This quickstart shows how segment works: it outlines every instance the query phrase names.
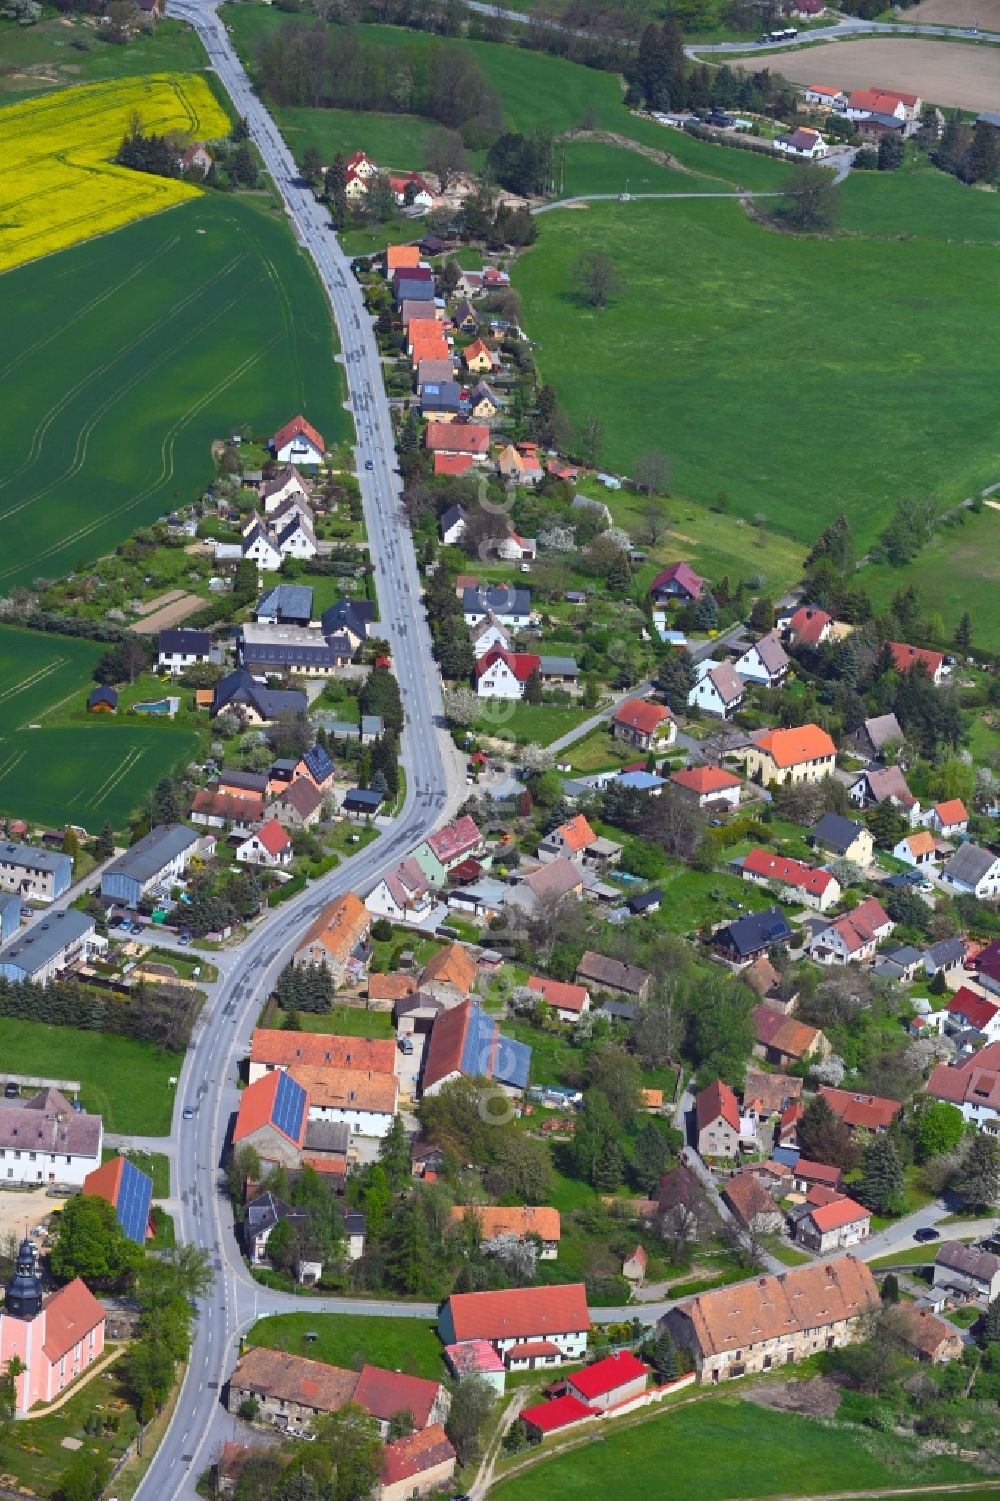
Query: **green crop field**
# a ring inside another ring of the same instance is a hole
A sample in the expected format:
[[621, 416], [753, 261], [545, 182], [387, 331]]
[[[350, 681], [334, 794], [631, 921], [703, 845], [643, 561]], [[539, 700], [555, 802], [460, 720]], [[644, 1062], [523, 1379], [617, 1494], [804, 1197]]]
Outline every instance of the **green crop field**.
[[[515, 274], [542, 377], [553, 384], [572, 421], [595, 412], [604, 427], [601, 460], [627, 472], [639, 452], [656, 446], [671, 456], [675, 491], [706, 501], [725, 490], [738, 513], [763, 517], [771, 528], [811, 541], [836, 511], [846, 511], [862, 543], [871, 540], [899, 497], [914, 493], [953, 502], [997, 477], [991, 396], [1000, 372], [1000, 293], [992, 247], [854, 238], [797, 238], [760, 227], [733, 202], [682, 200], [670, 203], [599, 204], [547, 214], [539, 242], [519, 260]], [[624, 277], [625, 287], [602, 311], [585, 306], [574, 290], [574, 265], [582, 249], [608, 252]]]
[[[695, 1493], [701, 1501], [725, 1501], [732, 1497], [814, 1495], [841, 1489], [856, 1491], [916, 1482], [975, 1481], [977, 1471], [952, 1457], [924, 1457], [909, 1440], [893, 1435], [872, 1435], [861, 1430], [770, 1410], [731, 1398], [714, 1397], [662, 1412], [634, 1426], [602, 1429], [597, 1457], [602, 1473], [614, 1476], [615, 1488], [624, 1496], [655, 1495], [663, 1501], [685, 1501]], [[595, 1449], [592, 1442], [525, 1469], [523, 1475], [493, 1483], [497, 1501], [532, 1501], [541, 1493], [550, 1501], [575, 1501], [593, 1492]]]
[[96, 832], [107, 818], [115, 828], [122, 828], [146, 791], [163, 775], [191, 756], [197, 744], [197, 734], [169, 725], [85, 714], [86, 694], [93, 685], [90, 673], [103, 648], [89, 641], [0, 627], [0, 812], [59, 827], [69, 821]]
[[943, 527], [910, 565], [900, 568], [883, 565], [866, 565], [858, 575], [858, 583], [869, 593], [877, 609], [885, 607], [896, 592], [912, 584], [919, 590], [923, 610], [939, 614], [944, 625], [945, 639], [949, 639], [966, 609], [973, 622], [973, 645], [995, 652], [1000, 651], [1000, 512], [987, 505], [978, 515], [966, 510], [958, 512], [954, 521]]
[[5, 334], [0, 370], [6, 394], [0, 413], [0, 444], [6, 457], [0, 483], [0, 509], [5, 545], [0, 567], [0, 592], [42, 576], [56, 578], [115, 546], [134, 527], [198, 496], [212, 473], [211, 442], [245, 422], [266, 433], [300, 410], [333, 442], [348, 434], [331, 321], [318, 281], [281, 220], [245, 202], [210, 195], [0, 277], [0, 318]]
[[154, 1046], [113, 1035], [0, 1017], [0, 1049], [8, 1072], [81, 1081], [84, 1109], [103, 1115], [105, 1131], [135, 1135], [164, 1135], [169, 1131], [174, 1095], [168, 1079], [178, 1076], [183, 1055], [158, 1051]]

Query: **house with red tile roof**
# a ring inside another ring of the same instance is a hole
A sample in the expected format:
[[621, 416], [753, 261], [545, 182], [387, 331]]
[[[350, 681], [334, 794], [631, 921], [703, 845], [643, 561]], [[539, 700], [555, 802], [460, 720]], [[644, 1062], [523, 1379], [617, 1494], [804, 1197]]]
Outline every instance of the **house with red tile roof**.
[[687, 562], [680, 561], [670, 565], [655, 576], [650, 585], [649, 593], [655, 605], [663, 605], [672, 600], [678, 600], [685, 603], [699, 599], [705, 588], [705, 580], [698, 576]]
[[379, 1072], [392, 1076], [395, 1070], [395, 1043], [390, 1039], [378, 1039], [257, 1027], [252, 1037], [248, 1071], [249, 1082], [253, 1083], [276, 1070], [287, 1070], [299, 1066]]
[[460, 1078], [490, 1080], [506, 1094], [519, 1094], [527, 1088], [532, 1048], [500, 1033], [497, 1021], [470, 998], [439, 1014], [435, 1020], [424, 1054], [421, 1076], [422, 1094], [434, 1094], [450, 1081]]
[[646, 1390], [651, 1368], [639, 1360], [631, 1351], [623, 1350], [588, 1365], [566, 1378], [566, 1389], [581, 1401], [599, 1410], [605, 1411], [642, 1394]]
[[740, 1114], [737, 1098], [730, 1086], [719, 1079], [700, 1090], [695, 1099], [696, 1148], [701, 1158], [724, 1159], [738, 1157], [740, 1148]]
[[278, 429], [271, 439], [269, 446], [278, 463], [288, 463], [309, 467], [316, 467], [322, 462], [326, 449], [324, 436], [299, 413]]
[[444, 1302], [438, 1320], [439, 1336], [445, 1344], [485, 1338], [506, 1360], [525, 1344], [544, 1342], [555, 1345], [558, 1362], [576, 1362], [583, 1358], [591, 1325], [584, 1283], [573, 1283], [485, 1292], [453, 1294]]
[[420, 974], [419, 987], [421, 991], [442, 1001], [447, 1005], [453, 1005], [466, 998], [475, 987], [478, 971], [478, 962], [471, 952], [462, 944], [456, 942], [445, 946], [432, 956]]
[[833, 1113], [853, 1129], [861, 1129], [876, 1133], [885, 1133], [902, 1110], [902, 1104], [892, 1099], [821, 1085], [818, 1092], [826, 1101]]
[[946, 673], [943, 654], [935, 651], [917, 648], [905, 643], [891, 642], [890, 647], [896, 672], [903, 673], [913, 671], [915, 667], [925, 672], [936, 686], [944, 680]]
[[455, 422], [448, 423], [432, 422], [427, 427], [425, 438], [425, 447], [433, 453], [470, 455], [475, 462], [486, 463], [490, 445], [490, 428], [484, 425]]
[[789, 1365], [821, 1350], [848, 1344], [863, 1336], [866, 1316], [880, 1306], [879, 1292], [869, 1267], [851, 1254], [833, 1260], [793, 1269], [778, 1275], [761, 1276], [702, 1294], [672, 1309], [663, 1321], [678, 1346], [692, 1351], [699, 1382], [711, 1383]]
[[833, 617], [817, 607], [805, 605], [794, 610], [785, 623], [783, 629], [785, 640], [791, 645], [797, 647], [816, 647], [828, 640], [833, 632]]
[[376, 1420], [384, 1438], [388, 1435], [391, 1418], [403, 1410], [411, 1412], [417, 1432], [444, 1421], [450, 1406], [450, 1396], [440, 1383], [364, 1364], [358, 1372], [282, 1351], [257, 1347], [243, 1355], [232, 1372], [228, 1386], [228, 1410], [235, 1414], [246, 1399], [255, 1398], [261, 1419], [294, 1434], [305, 1430], [317, 1414], [334, 1412], [352, 1402]]
[[405, 269], [414, 269], [419, 267], [421, 253], [418, 245], [395, 245], [387, 247], [384, 253], [384, 266], [386, 274], [391, 277], [394, 272]]
[[914, 1304], [901, 1302], [897, 1307], [903, 1327], [902, 1336], [904, 1344], [908, 1351], [921, 1361], [932, 1364], [941, 1364], [961, 1357], [964, 1350], [964, 1342], [961, 1332], [955, 1325], [933, 1313], [929, 1308], [918, 1307]]
[[533, 1237], [541, 1242], [540, 1259], [557, 1259], [561, 1234], [561, 1221], [559, 1211], [549, 1206], [453, 1205], [450, 1211], [451, 1221], [460, 1224], [468, 1220], [475, 1222], [481, 1243], [507, 1237], [521, 1241]]
[[669, 708], [645, 699], [633, 698], [624, 702], [616, 712], [612, 720], [612, 732], [616, 740], [624, 741], [640, 750], [656, 752], [668, 748], [674, 741], [677, 733], [676, 724]]
[[926, 1092], [934, 1098], [955, 1104], [969, 1124], [996, 1135], [1000, 1129], [1000, 1041], [990, 1043], [975, 1053], [951, 1064], [941, 1063], [934, 1067], [926, 1086]]
[[687, 800], [695, 802], [700, 809], [714, 803], [725, 803], [731, 808], [739, 807], [742, 783], [739, 777], [718, 765], [700, 765], [672, 773], [669, 780]]
[[753, 1018], [756, 1039], [753, 1049], [754, 1056], [781, 1067], [815, 1057], [824, 1057], [830, 1053], [830, 1045], [822, 1031], [789, 1015], [777, 1005], [764, 1001], [754, 1007]]
[[934, 1014], [936, 1019], [941, 1019], [945, 1032], [971, 1030], [980, 1034], [987, 1043], [1000, 1042], [1000, 1003], [979, 995], [966, 986], [962, 986], [950, 997], [945, 1011]]
[[474, 819], [468, 815], [461, 815], [424, 839], [413, 851], [411, 857], [418, 865], [433, 887], [440, 887], [444, 885], [448, 873], [466, 859], [482, 854], [484, 847], [483, 835]]
[[780, 1233], [784, 1225], [784, 1214], [758, 1174], [743, 1171], [726, 1182], [723, 1188], [723, 1196], [736, 1219], [746, 1228], [755, 1233]]
[[585, 852], [597, 837], [585, 815], [580, 812], [550, 832], [543, 840], [538, 849], [538, 858], [544, 860], [553, 860], [562, 856], [576, 863], [582, 863]]
[[276, 818], [269, 818], [256, 830], [245, 838], [236, 848], [236, 861], [272, 868], [288, 866], [292, 861], [293, 851], [291, 838]]
[[242, 1092], [232, 1138], [234, 1149], [245, 1146], [254, 1148], [262, 1161], [295, 1167], [299, 1165], [309, 1117], [309, 1099], [307, 1090], [282, 1070], [276, 1070], [246, 1087]]
[[558, 1020], [568, 1023], [574, 1024], [585, 1011], [589, 1010], [590, 1002], [589, 993], [585, 986], [552, 980], [536, 975], [528, 977], [527, 984], [528, 988], [538, 993], [541, 1000], [553, 1009]]
[[795, 1239], [817, 1255], [825, 1255], [838, 1250], [847, 1250], [869, 1237], [872, 1212], [847, 1196], [837, 1194], [828, 1198], [826, 1202], [803, 1206], [805, 1212], [794, 1217]]
[[369, 957], [369, 938], [372, 916], [354, 892], [349, 892], [327, 904], [306, 932], [293, 960], [296, 965], [318, 964], [330, 971], [336, 983], [363, 977], [367, 970]]
[[893, 856], [914, 869], [933, 868], [936, 858], [936, 842], [933, 834], [928, 829], [922, 829], [903, 836], [894, 847], [892, 851]]
[[824, 913], [841, 899], [841, 885], [831, 872], [771, 852], [754, 846], [743, 859], [741, 873], [744, 880], [761, 885], [774, 883], [784, 888], [781, 899], [801, 903]]
[[523, 700], [529, 679], [541, 670], [541, 657], [533, 653], [507, 651], [500, 648], [493, 648], [475, 663], [476, 693], [482, 698], [513, 700]]
[[476, 338], [462, 353], [464, 364], [469, 371], [479, 374], [487, 374], [496, 369], [499, 361], [482, 338]]
[[770, 730], [754, 736], [746, 754], [747, 771], [749, 776], [764, 786], [818, 782], [834, 773], [836, 761], [836, 747], [828, 733], [815, 724], [811, 723], [796, 727]]
[[264, 801], [262, 796], [236, 795], [212, 786], [196, 790], [192, 800], [189, 815], [192, 822], [207, 827], [220, 829], [228, 828], [247, 837], [255, 825], [264, 819]]
[[818, 1163], [800, 1156], [793, 1170], [795, 1188], [799, 1192], [810, 1195], [812, 1190], [818, 1187], [839, 1191], [844, 1176], [841, 1168], [828, 1164]]
[[456, 1453], [441, 1424], [436, 1423], [387, 1444], [383, 1452], [376, 1501], [410, 1501], [414, 1498], [450, 1488], [456, 1466]]
[[641, 1287], [645, 1278], [648, 1262], [648, 1254], [641, 1243], [637, 1243], [625, 1258], [622, 1265], [622, 1274], [633, 1287]]
[[142, 1245], [155, 1233], [150, 1221], [150, 1213], [153, 1191], [153, 1179], [141, 1170], [126, 1156], [119, 1152], [88, 1174], [83, 1182], [82, 1195], [102, 1198], [114, 1208], [119, 1225], [125, 1234], [137, 1244]]
[[851, 962], [866, 962], [874, 959], [878, 944], [890, 936], [895, 925], [876, 898], [870, 896], [850, 912], [829, 923], [815, 922], [806, 941], [806, 950], [810, 957], [823, 964], [845, 964]]
[[472, 470], [475, 461], [470, 454], [448, 454], [437, 452], [434, 455], [434, 475], [439, 476], [461, 476], [467, 474]]
[[953, 838], [968, 831], [969, 814], [961, 799], [955, 798], [935, 804], [922, 815], [921, 822], [928, 828], [944, 838]]

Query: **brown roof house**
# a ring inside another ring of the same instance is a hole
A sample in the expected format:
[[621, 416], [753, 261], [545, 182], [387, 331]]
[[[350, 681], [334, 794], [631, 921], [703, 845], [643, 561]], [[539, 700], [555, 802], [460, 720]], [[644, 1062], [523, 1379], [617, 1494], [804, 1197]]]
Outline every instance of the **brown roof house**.
[[366, 1365], [359, 1371], [349, 1370], [278, 1350], [255, 1348], [247, 1352], [238, 1362], [228, 1384], [228, 1410], [235, 1414], [244, 1400], [256, 1399], [260, 1418], [290, 1435], [305, 1431], [316, 1415], [334, 1412], [352, 1402], [377, 1420], [385, 1438], [393, 1415], [404, 1410], [411, 1412], [417, 1432], [445, 1419], [450, 1405], [449, 1393], [437, 1382]]
[[930, 1309], [918, 1307], [914, 1304], [901, 1302], [897, 1307], [903, 1329], [904, 1344], [917, 1359], [930, 1364], [940, 1364], [960, 1358], [964, 1349], [964, 1342], [960, 1331], [950, 1322], [937, 1316]]
[[593, 951], [586, 951], [579, 962], [574, 977], [576, 983], [642, 1001], [647, 1000], [653, 976], [641, 967], [610, 958]]
[[329, 970], [336, 985], [363, 978], [367, 971], [369, 956], [369, 938], [372, 916], [354, 892], [348, 892], [327, 905], [309, 928], [294, 956], [295, 965], [318, 964]]
[[755, 1233], [780, 1233], [784, 1225], [784, 1215], [780, 1207], [759, 1177], [752, 1173], [744, 1172], [736, 1175], [724, 1187], [723, 1196], [736, 1219], [749, 1230]]
[[786, 1015], [784, 1011], [768, 1002], [761, 1002], [753, 1011], [756, 1040], [753, 1049], [754, 1056], [781, 1067], [808, 1059], [827, 1057], [831, 1050], [829, 1042], [820, 1030]]
[[522, 1241], [534, 1236], [541, 1244], [540, 1259], [557, 1259], [561, 1233], [561, 1221], [559, 1211], [549, 1206], [522, 1206], [454, 1205], [450, 1212], [452, 1221], [462, 1223], [468, 1216], [476, 1223], [481, 1242], [507, 1238]]
[[452, 943], [432, 956], [420, 975], [419, 987], [420, 991], [442, 1001], [447, 1006], [456, 1006], [468, 996], [475, 986], [478, 970], [477, 962], [469, 950], [459, 943]]
[[760, 1116], [765, 1118], [782, 1112], [791, 1103], [801, 1098], [804, 1081], [798, 1077], [777, 1073], [771, 1073], [748, 1066], [745, 1077], [744, 1090], [744, 1109], [753, 1109]]
[[850, 1254], [831, 1261], [791, 1270], [783, 1274], [762, 1276], [695, 1297], [670, 1311], [663, 1321], [678, 1345], [692, 1351], [699, 1381], [713, 1383], [794, 1363], [820, 1351], [846, 1345], [863, 1336], [864, 1317], [880, 1306], [879, 1292], [867, 1265]]
[[383, 1453], [376, 1501], [406, 1501], [438, 1491], [451, 1489], [456, 1463], [456, 1453], [441, 1425], [436, 1423], [420, 1431], [411, 1433], [388, 1444]]
[[697, 1152], [704, 1158], [734, 1158], [740, 1154], [740, 1115], [736, 1095], [727, 1083], [717, 1080], [700, 1091], [695, 1099], [696, 1138]]

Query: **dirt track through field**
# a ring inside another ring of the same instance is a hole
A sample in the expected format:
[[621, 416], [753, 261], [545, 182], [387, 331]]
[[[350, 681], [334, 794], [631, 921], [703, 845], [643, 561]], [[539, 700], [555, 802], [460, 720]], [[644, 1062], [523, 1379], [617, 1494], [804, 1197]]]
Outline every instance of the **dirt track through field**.
[[940, 106], [978, 111], [1000, 109], [1000, 47], [976, 46], [919, 39], [870, 39], [833, 42], [805, 49], [759, 57], [740, 57], [738, 65], [751, 71], [770, 69], [801, 85], [820, 82], [844, 89], [880, 87], [918, 93], [922, 98]]

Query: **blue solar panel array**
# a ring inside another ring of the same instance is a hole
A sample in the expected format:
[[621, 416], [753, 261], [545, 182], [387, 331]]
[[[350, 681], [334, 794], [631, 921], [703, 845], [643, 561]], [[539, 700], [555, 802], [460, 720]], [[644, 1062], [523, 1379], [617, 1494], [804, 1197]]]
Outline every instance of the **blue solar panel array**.
[[492, 1077], [492, 1067], [496, 1024], [493, 1018], [484, 1013], [478, 1005], [471, 1003], [469, 1010], [460, 1064], [461, 1070], [467, 1077]]
[[153, 1188], [152, 1179], [125, 1158], [120, 1179], [115, 1209], [118, 1221], [125, 1234], [132, 1240], [140, 1245], [144, 1244], [148, 1225]]
[[493, 1076], [497, 1081], [514, 1087], [524, 1089], [528, 1087], [531, 1053], [531, 1047], [501, 1034], [498, 1039], [498, 1045]]
[[282, 1072], [279, 1077], [272, 1113], [272, 1124], [292, 1140], [298, 1142], [306, 1105], [306, 1092], [297, 1082]]
[[318, 784], [332, 775], [334, 771], [334, 766], [326, 750], [318, 744], [306, 751], [303, 759], [311, 775]]

